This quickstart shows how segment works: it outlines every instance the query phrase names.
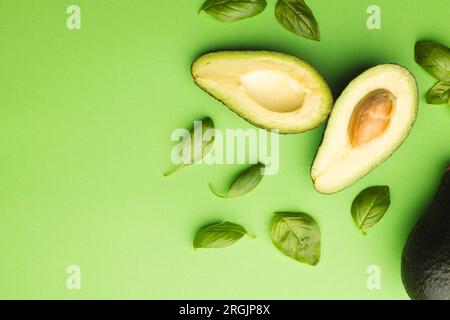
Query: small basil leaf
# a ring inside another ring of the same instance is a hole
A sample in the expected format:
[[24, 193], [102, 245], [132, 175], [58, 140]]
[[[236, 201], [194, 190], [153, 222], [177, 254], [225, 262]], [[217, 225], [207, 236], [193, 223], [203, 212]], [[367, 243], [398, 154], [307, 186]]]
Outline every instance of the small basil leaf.
[[436, 105], [445, 104], [449, 104], [450, 102], [450, 82], [446, 81], [440, 81], [428, 91], [427, 96], [427, 103]]
[[450, 81], [450, 49], [443, 45], [436, 43], [428, 41], [422, 41], [415, 44], [415, 59], [417, 63], [423, 67], [426, 71], [439, 80], [446, 81]]
[[287, 256], [300, 262], [316, 266], [320, 259], [320, 241], [321, 236], [319, 227], [312, 217], [304, 213], [299, 213], [281, 212], [279, 213], [275, 213], [271, 226], [271, 238], [273, 243], [277, 249]]
[[207, 0], [203, 5], [200, 11], [205, 11], [210, 15], [217, 20], [224, 22], [231, 22], [240, 20], [246, 18], [252, 17], [260, 13], [265, 9], [267, 5], [266, 0]]
[[212, 224], [205, 227], [198, 231], [194, 239], [193, 244], [194, 248], [222, 248], [227, 247], [233, 244], [239, 240], [248, 233], [245, 228], [237, 224], [229, 222], [224, 222], [222, 223]]
[[264, 164], [259, 163], [252, 166], [239, 174], [239, 175], [234, 181], [229, 188], [229, 189], [225, 195], [221, 195], [214, 190], [210, 183], [210, 188], [213, 193], [218, 196], [224, 198], [235, 198], [246, 194], [253, 190], [260, 182], [262, 180], [265, 166]]
[[366, 189], [357, 195], [352, 204], [351, 211], [354, 222], [360, 231], [364, 234], [366, 230], [372, 227], [382, 219], [390, 205], [390, 192], [388, 186], [374, 186]]
[[186, 156], [181, 156], [182, 163], [163, 175], [167, 177], [187, 166], [198, 162], [204, 158], [211, 150], [214, 144], [215, 138], [214, 123], [212, 119], [207, 117], [199, 121], [196, 121], [196, 124], [186, 137], [183, 137], [183, 142], [178, 145], [178, 151]]
[[300, 36], [317, 41], [320, 41], [320, 32], [318, 24], [311, 10], [303, 0], [278, 0], [275, 10], [275, 14], [278, 21], [288, 30]]

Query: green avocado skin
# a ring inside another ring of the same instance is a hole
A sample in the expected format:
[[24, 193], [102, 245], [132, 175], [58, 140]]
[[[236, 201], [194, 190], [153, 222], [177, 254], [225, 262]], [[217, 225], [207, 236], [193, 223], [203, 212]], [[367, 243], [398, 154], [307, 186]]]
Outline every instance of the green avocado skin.
[[432, 203], [414, 228], [408, 239], [403, 252], [402, 261], [402, 279], [406, 290], [411, 299], [418, 300], [450, 300], [450, 166], [444, 177]]

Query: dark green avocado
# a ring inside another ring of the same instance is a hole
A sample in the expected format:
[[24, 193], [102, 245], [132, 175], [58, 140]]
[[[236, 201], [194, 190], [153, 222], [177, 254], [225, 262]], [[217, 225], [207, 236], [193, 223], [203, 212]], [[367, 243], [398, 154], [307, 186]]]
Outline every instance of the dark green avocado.
[[408, 239], [403, 252], [402, 263], [402, 279], [406, 290], [411, 299], [420, 300], [450, 300], [450, 165], [433, 200], [433, 201], [423, 216], [414, 228]]

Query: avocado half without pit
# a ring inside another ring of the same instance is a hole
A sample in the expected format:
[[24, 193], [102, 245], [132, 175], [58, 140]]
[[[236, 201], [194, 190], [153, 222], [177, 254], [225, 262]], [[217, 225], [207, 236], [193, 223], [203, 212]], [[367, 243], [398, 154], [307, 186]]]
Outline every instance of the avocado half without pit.
[[366, 71], [352, 81], [337, 100], [329, 119], [322, 143], [313, 164], [311, 174], [315, 188], [322, 193], [335, 193], [351, 185], [389, 157], [401, 144], [407, 137], [415, 121], [418, 103], [418, 90], [414, 76], [405, 68], [391, 63], [374, 67]]
[[197, 85], [205, 91], [223, 103], [240, 116], [257, 127], [269, 130], [276, 130], [280, 133], [300, 133], [316, 127], [328, 117], [332, 106], [333, 100], [329, 87], [316, 69], [306, 62], [298, 58], [282, 53], [262, 51], [227, 51], [207, 54], [196, 60], [192, 66], [192, 75]]

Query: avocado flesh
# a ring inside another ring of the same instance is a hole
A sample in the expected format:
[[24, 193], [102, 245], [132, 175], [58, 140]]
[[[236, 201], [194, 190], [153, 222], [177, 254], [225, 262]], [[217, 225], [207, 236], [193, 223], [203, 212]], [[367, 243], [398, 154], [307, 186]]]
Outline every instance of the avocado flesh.
[[406, 68], [391, 64], [377, 66], [367, 70], [351, 82], [337, 100], [329, 119], [322, 143], [312, 166], [311, 174], [314, 185], [317, 191], [327, 194], [337, 192], [351, 185], [364, 176], [390, 156], [398, 148], [408, 135], [415, 121], [418, 103], [418, 94], [417, 85], [414, 77]]
[[226, 51], [207, 54], [196, 60], [192, 66], [192, 75], [196, 84], [205, 91], [225, 104], [230, 109], [249, 122], [258, 127], [269, 130], [277, 130], [281, 133], [297, 133], [306, 131], [316, 127], [326, 119], [330, 112], [333, 99], [330, 89], [319, 73], [311, 65], [300, 59], [283, 53], [260, 51]]
[[423, 300], [450, 300], [450, 174], [449, 167], [435, 196], [433, 201], [423, 216], [414, 228], [407, 241], [403, 252], [402, 261], [402, 277], [403, 283], [408, 294], [412, 299]]

